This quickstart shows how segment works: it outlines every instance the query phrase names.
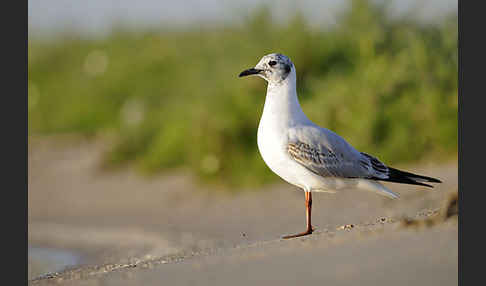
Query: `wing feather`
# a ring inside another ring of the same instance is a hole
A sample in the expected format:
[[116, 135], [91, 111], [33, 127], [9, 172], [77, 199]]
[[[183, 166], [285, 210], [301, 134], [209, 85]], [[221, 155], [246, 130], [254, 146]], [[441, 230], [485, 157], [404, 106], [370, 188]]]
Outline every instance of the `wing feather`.
[[440, 183], [441, 181], [437, 179], [429, 177], [398, 170], [387, 166], [375, 157], [355, 149], [341, 137], [332, 131], [316, 126], [304, 126], [306, 127], [291, 128], [288, 134], [289, 138], [287, 146], [288, 153], [291, 158], [309, 170], [323, 177], [356, 178], [384, 181], [417, 185], [433, 187], [422, 182]]
[[287, 150], [291, 158], [311, 171], [323, 177], [360, 178], [388, 178], [388, 168], [376, 158], [365, 153], [359, 152], [338, 135], [329, 130], [321, 128], [307, 128], [305, 129], [300, 128], [291, 130]]

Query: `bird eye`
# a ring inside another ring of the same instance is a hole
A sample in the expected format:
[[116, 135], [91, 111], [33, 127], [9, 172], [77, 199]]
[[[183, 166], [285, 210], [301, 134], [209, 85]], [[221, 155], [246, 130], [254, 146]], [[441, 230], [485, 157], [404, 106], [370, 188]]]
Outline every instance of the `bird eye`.
[[270, 61], [268, 64], [271, 66], [273, 66], [277, 64], [277, 62], [275, 61]]

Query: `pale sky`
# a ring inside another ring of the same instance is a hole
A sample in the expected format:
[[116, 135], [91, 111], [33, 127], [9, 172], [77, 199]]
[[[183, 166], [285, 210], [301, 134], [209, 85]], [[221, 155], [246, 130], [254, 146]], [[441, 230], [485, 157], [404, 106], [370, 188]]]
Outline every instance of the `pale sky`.
[[[66, 29], [78, 31], [85, 34], [102, 34], [108, 32], [113, 25], [120, 24], [130, 28], [151, 27], [177, 27], [198, 24], [216, 24], [241, 21], [250, 11], [261, 4], [267, 4], [271, 9], [273, 16], [279, 21], [285, 21], [285, 17], [292, 11], [299, 10], [308, 18], [311, 23], [318, 25], [332, 23], [335, 19], [336, 12], [343, 8], [346, 2], [341, 0], [323, 0], [317, 1], [303, 0], [299, 1], [283, 0], [242, 0], [238, 1], [210, 0], [186, 0], [182, 1], [154, 0], [84, 0], [80, 1], [64, 0], [28, 0], [29, 35], [53, 34]], [[399, 14], [415, 9], [420, 12], [415, 17], [425, 21], [430, 21], [449, 12], [457, 12], [457, 0], [387, 0], [393, 2], [391, 14]]]

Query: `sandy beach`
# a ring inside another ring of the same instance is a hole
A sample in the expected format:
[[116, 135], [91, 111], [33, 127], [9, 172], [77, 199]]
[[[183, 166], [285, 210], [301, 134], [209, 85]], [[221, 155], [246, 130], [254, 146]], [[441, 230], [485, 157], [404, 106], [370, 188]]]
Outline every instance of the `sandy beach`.
[[29, 285], [38, 285], [294, 285], [302, 283], [317, 283], [331, 285], [457, 285], [458, 273], [458, 232], [457, 217], [451, 204], [458, 188], [457, 161], [438, 164], [419, 164], [395, 167], [438, 178], [444, 182], [433, 189], [392, 184], [386, 184], [401, 195], [400, 199], [393, 200], [371, 193], [348, 189], [336, 194], [314, 194], [313, 221], [317, 230], [312, 236], [282, 241], [281, 236], [302, 231], [305, 226], [304, 195], [302, 191], [285, 183], [277, 183], [263, 188], [231, 193], [214, 190], [210, 186], [197, 184], [191, 176], [182, 171], [145, 179], [128, 168], [109, 172], [99, 167], [104, 144], [94, 142], [64, 143], [42, 139], [29, 143], [29, 218]]

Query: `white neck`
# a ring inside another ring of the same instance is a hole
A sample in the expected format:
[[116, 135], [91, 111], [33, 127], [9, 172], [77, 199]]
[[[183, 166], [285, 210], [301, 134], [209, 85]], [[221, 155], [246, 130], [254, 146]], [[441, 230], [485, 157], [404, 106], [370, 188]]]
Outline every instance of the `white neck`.
[[295, 69], [292, 69], [286, 79], [279, 83], [275, 83], [269, 82], [268, 85], [264, 108], [260, 124], [264, 123], [272, 126], [273, 128], [294, 126], [295, 124], [309, 121], [305, 114], [303, 112], [299, 103], [296, 90], [296, 76]]

